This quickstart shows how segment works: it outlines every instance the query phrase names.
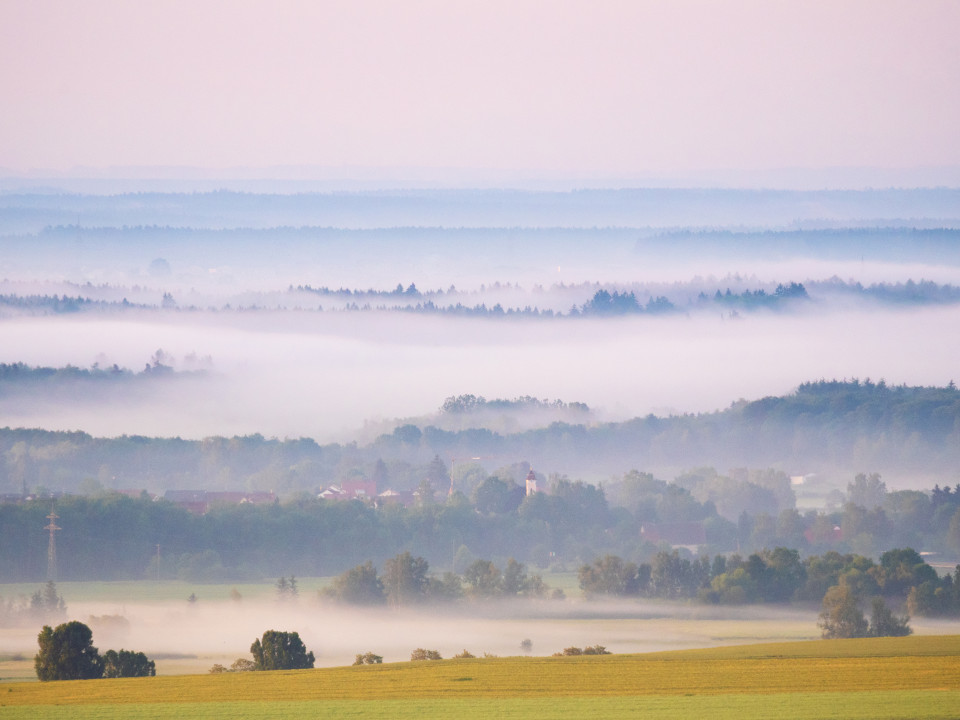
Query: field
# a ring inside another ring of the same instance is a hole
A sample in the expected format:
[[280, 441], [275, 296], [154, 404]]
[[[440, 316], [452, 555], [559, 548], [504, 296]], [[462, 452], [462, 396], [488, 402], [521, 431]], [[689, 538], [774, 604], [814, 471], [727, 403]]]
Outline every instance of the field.
[[589, 657], [496, 658], [329, 668], [303, 671], [45, 683], [11, 683], [0, 688], [0, 717], [13, 719], [78, 718], [218, 718], [369, 717], [562, 718], [596, 716], [677, 718], [698, 717], [749, 719], [767, 717], [816, 718], [954, 718], [960, 715], [960, 635], [840, 641], [794, 642], [656, 653]]
[[[406, 660], [414, 647], [436, 648], [447, 658], [466, 648], [480, 657], [486, 652], [506, 657], [520, 653], [520, 640], [531, 639], [533, 655], [545, 656], [569, 646], [602, 644], [618, 655], [752, 643], [812, 639], [818, 636], [815, 610], [799, 608], [726, 608], [645, 600], [587, 602], [579, 597], [575, 574], [550, 574], [551, 586], [567, 580], [567, 601], [531, 603], [464, 603], [449, 607], [364, 609], [320, 604], [316, 590], [327, 581], [323, 578], [302, 578], [300, 598], [295, 602], [278, 602], [273, 584], [229, 585], [201, 585], [173, 582], [62, 583], [57, 586], [67, 600], [68, 618], [86, 622], [93, 628], [95, 645], [102, 651], [123, 648], [143, 651], [157, 663], [157, 675], [205, 674], [214, 663], [229, 665], [238, 657], [248, 657], [251, 642], [269, 628], [298, 631], [309, 649], [315, 652], [317, 668], [348, 665], [357, 652], [374, 651], [390, 663]], [[41, 623], [0, 628], [0, 682], [34, 680], [33, 660]], [[37, 590], [37, 585], [0, 586], [0, 596], [14, 598]], [[120, 616], [129, 621], [129, 627], [106, 626], [94, 620], [106, 616]], [[953, 629], [917, 629], [922, 633], [960, 632], [960, 623]], [[229, 599], [234, 586], [243, 598], [239, 602]], [[186, 599], [193, 592], [200, 599], [191, 605]]]

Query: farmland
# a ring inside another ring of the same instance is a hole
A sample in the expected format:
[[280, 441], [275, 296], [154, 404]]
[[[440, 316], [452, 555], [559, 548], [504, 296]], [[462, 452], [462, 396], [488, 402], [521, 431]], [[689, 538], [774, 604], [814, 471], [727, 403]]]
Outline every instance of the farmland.
[[273, 718], [311, 716], [338, 717], [579, 717], [601, 713], [609, 717], [634, 717], [641, 713], [654, 717], [735, 717], [954, 718], [960, 705], [960, 636], [926, 636], [909, 638], [781, 643], [655, 653], [590, 657], [489, 658], [263, 673], [161, 677], [140, 679], [8, 684], [0, 695], [3, 718], [42, 718], [62, 716], [67, 704], [72, 718], [148, 717]]

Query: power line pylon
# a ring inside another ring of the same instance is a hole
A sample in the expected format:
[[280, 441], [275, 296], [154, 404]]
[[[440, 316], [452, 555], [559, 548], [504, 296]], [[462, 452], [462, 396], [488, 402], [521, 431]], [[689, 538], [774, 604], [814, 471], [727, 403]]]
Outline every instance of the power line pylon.
[[56, 581], [57, 577], [57, 560], [56, 555], [55, 532], [62, 529], [55, 522], [59, 517], [52, 508], [50, 515], [46, 516], [50, 521], [45, 528], [50, 534], [48, 548], [48, 558], [47, 577], [48, 581]]

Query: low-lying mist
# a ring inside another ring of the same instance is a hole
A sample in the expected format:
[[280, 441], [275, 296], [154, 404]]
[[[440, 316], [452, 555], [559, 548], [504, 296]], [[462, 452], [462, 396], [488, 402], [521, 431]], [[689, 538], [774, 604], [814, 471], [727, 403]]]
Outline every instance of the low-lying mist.
[[[297, 603], [241, 600], [205, 602], [202, 598], [196, 602], [134, 603], [120, 605], [106, 602], [70, 603], [70, 617], [88, 623], [94, 632], [94, 644], [100, 649], [134, 649], [156, 659], [158, 673], [205, 672], [216, 662], [227, 666], [239, 657], [249, 658], [250, 644], [268, 629], [298, 632], [308, 649], [316, 655], [316, 667], [351, 665], [356, 654], [372, 651], [388, 662], [407, 661], [415, 648], [436, 649], [446, 659], [466, 649], [477, 657], [487, 654], [503, 656], [522, 655], [521, 642], [528, 638], [532, 643], [531, 655], [550, 655], [570, 646], [584, 647], [599, 644], [616, 653], [635, 653], [767, 641], [811, 639], [819, 636], [814, 609], [759, 608], [731, 608], [682, 606], [649, 601], [561, 601], [472, 603], [466, 606], [419, 609], [363, 609], [317, 603], [302, 597]], [[8, 651], [32, 655], [36, 649], [35, 632], [4, 630]], [[118, 627], [96, 621], [104, 616], [120, 616], [129, 621]]]
[[121, 396], [108, 392], [69, 399], [60, 395], [0, 396], [0, 425], [83, 431], [104, 436], [135, 434], [191, 438], [256, 433], [279, 437], [311, 437], [321, 442], [367, 438], [397, 419], [431, 415], [450, 395], [473, 394], [492, 399], [528, 396], [586, 403], [597, 421], [655, 414], [706, 412], [729, 406], [733, 401], [788, 393], [800, 383], [821, 378], [882, 378], [889, 384], [944, 385], [955, 378], [960, 346], [960, 308], [953, 306], [885, 311], [850, 309], [826, 315], [752, 313], [733, 319], [718, 314], [586, 319], [564, 318], [517, 321], [382, 313], [212, 312], [135, 312], [25, 318], [0, 322], [0, 362], [56, 367], [117, 364], [135, 370], [144, 367], [160, 348], [174, 369], [194, 369], [196, 358], [209, 358], [203, 377], [160, 379]]

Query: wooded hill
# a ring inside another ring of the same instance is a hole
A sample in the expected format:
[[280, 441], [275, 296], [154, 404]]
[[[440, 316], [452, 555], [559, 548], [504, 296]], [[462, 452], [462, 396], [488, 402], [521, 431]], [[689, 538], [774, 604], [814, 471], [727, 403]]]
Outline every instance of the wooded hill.
[[414, 489], [426, 475], [426, 467], [437, 455], [448, 464], [480, 456], [485, 469], [526, 461], [543, 476], [554, 473], [589, 479], [607, 477], [635, 469], [664, 474], [696, 466], [778, 468], [790, 475], [825, 473], [848, 479], [858, 472], [880, 472], [893, 487], [897, 477], [923, 478], [923, 485], [955, 484], [960, 463], [960, 392], [953, 383], [945, 387], [909, 387], [855, 380], [806, 382], [790, 395], [735, 402], [726, 410], [707, 414], [660, 417], [651, 415], [619, 423], [554, 422], [548, 426], [512, 434], [501, 434], [481, 427], [459, 430], [440, 430], [441, 417], [403, 424], [363, 446], [354, 443], [321, 445], [308, 438], [278, 440], [257, 435], [190, 440], [134, 436], [96, 438], [82, 432], [58, 432], [35, 429], [0, 428], [0, 494], [38, 490], [74, 492], [86, 478], [99, 481], [104, 487], [162, 492], [168, 489], [267, 490], [281, 495], [302, 491], [313, 492], [348, 479], [373, 478], [376, 466], [386, 466], [378, 481], [395, 489]]

